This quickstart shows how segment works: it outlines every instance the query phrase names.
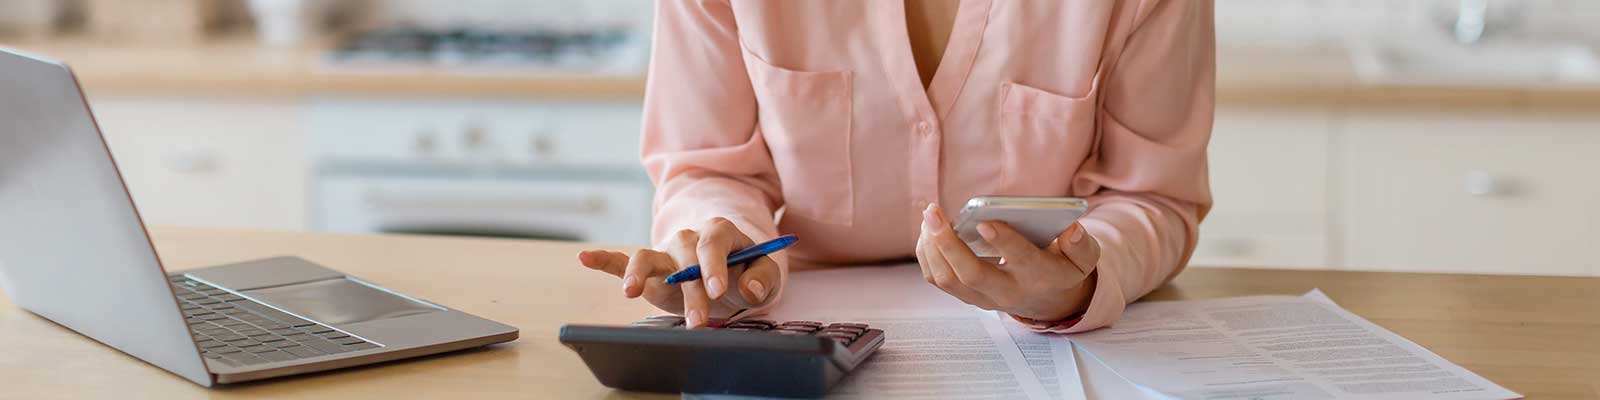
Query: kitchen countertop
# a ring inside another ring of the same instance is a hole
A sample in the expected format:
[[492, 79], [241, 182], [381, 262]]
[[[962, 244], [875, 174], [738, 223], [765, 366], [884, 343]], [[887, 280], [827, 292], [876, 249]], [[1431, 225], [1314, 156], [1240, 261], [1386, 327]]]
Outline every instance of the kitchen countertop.
[[[10, 379], [0, 387], [0, 398], [98, 398], [137, 395], [165, 399], [212, 398], [321, 398], [366, 399], [463, 397], [598, 398], [674, 398], [678, 396], [615, 392], [600, 385], [572, 352], [557, 342], [558, 327], [565, 323], [622, 324], [656, 312], [646, 303], [617, 296], [616, 279], [579, 266], [572, 256], [587, 244], [474, 238], [334, 234], [158, 227], [152, 229], [152, 238], [166, 267], [179, 270], [281, 255], [297, 255], [409, 294], [521, 328], [521, 340], [484, 349], [208, 390], [115, 351], [14, 306], [0, 292], [0, 373]], [[1343, 307], [1497, 383], [1536, 399], [1600, 399], [1600, 304], [1600, 278], [1202, 268], [1192, 268], [1148, 297], [1152, 301], [1267, 294], [1297, 295], [1318, 287]]]
[[1381, 85], [1364, 82], [1360, 77], [1347, 50], [1336, 47], [1322, 47], [1291, 49], [1258, 47], [1223, 47], [1218, 50], [1217, 96], [1219, 103], [1278, 105], [1332, 105], [1346, 107], [1535, 107], [1561, 109], [1574, 108], [1591, 110], [1600, 104], [1600, 85], [1535, 86], [1531, 87], [1452, 87]]
[[[264, 48], [248, 37], [228, 37], [187, 45], [120, 45], [82, 38], [0, 41], [4, 45], [67, 61], [74, 67], [90, 92], [237, 95], [372, 94], [377, 95], [482, 96], [637, 99], [643, 95], [645, 77], [565, 73], [541, 73], [431, 66], [359, 67], [330, 66], [322, 60], [331, 40], [290, 48]], [[1344, 49], [1330, 47], [1293, 49], [1260, 47], [1224, 46], [1219, 49], [1218, 100], [1226, 104], [1372, 106], [1478, 106], [1501, 107], [1544, 106], [1559, 108], [1600, 106], [1600, 85], [1551, 86], [1520, 88], [1411, 87], [1363, 84]]]
[[230, 37], [189, 44], [159, 45], [120, 45], [82, 38], [0, 41], [0, 46], [10, 47], [66, 62], [72, 66], [86, 90], [92, 93], [107, 93], [287, 96], [328, 93], [349, 94], [499, 97], [499, 96], [628, 99], [641, 97], [644, 86], [643, 76], [630, 76], [456, 68], [431, 66], [334, 66], [323, 60], [332, 42], [328, 41], [297, 47], [277, 48], [263, 47], [248, 37]]

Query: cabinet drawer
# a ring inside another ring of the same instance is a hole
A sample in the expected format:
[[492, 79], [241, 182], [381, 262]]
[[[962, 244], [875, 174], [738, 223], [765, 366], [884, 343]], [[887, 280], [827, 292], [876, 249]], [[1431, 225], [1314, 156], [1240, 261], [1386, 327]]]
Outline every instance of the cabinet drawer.
[[1327, 159], [1331, 112], [1326, 110], [1259, 107], [1222, 106], [1218, 108], [1209, 153], [1211, 185], [1216, 205], [1201, 226], [1199, 242], [1191, 265], [1255, 266], [1311, 268], [1327, 265], [1326, 239]]
[[304, 229], [305, 160], [303, 154], [304, 143], [300, 119], [300, 107], [290, 99], [244, 98], [200, 99], [158, 96], [95, 96], [89, 100], [120, 170], [147, 224], [290, 230]]
[[1596, 175], [1600, 170], [1600, 118], [1575, 114], [1528, 112], [1475, 113], [1423, 112], [1399, 113], [1366, 112], [1350, 115], [1341, 155], [1342, 240], [1349, 264], [1355, 267], [1406, 270], [1536, 274], [1596, 274], [1595, 244], [1600, 243], [1600, 188]]

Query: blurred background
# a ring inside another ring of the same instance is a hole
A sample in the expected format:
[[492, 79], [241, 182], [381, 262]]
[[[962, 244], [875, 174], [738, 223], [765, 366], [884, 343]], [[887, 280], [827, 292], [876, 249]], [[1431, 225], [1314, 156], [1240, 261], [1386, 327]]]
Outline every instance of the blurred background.
[[[75, 66], [141, 210], [152, 224], [255, 229], [443, 234], [647, 244], [651, 188], [636, 159], [640, 107], [649, 46], [651, 3], [639, 0], [0, 0], [0, 44], [67, 61]], [[1593, 253], [1600, 241], [1600, 121], [1600, 2], [1592, 0], [1217, 0], [1219, 79], [1211, 173], [1217, 206], [1203, 225], [1195, 265], [1579, 275], [1600, 275]]]

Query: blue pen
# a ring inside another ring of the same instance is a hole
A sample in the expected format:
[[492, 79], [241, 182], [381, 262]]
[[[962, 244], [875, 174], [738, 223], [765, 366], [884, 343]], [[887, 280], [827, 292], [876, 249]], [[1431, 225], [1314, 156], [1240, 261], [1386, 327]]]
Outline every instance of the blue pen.
[[[775, 239], [741, 250], [730, 253], [727, 259], [727, 265], [731, 266], [745, 264], [788, 247], [797, 241], [797, 237], [793, 235], [785, 235]], [[666, 278], [666, 284], [675, 284], [701, 279], [701, 267], [697, 264], [675, 273]]]

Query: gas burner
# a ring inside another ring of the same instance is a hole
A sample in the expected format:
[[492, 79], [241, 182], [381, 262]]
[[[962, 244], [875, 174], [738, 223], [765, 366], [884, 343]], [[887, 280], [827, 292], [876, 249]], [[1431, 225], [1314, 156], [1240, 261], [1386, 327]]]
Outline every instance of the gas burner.
[[635, 29], [602, 29], [575, 31], [561, 30], [528, 30], [518, 31], [463, 28], [451, 29], [430, 29], [405, 27], [380, 30], [359, 34], [332, 51], [330, 58], [335, 64], [402, 64], [464, 66], [503, 66], [585, 70], [632, 61], [635, 55], [646, 51], [638, 43]]

